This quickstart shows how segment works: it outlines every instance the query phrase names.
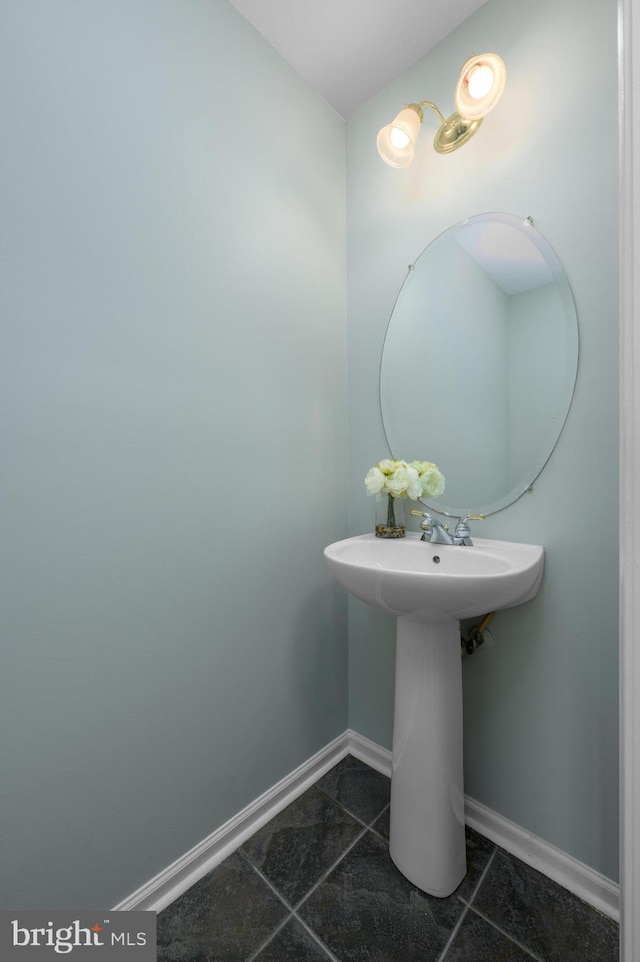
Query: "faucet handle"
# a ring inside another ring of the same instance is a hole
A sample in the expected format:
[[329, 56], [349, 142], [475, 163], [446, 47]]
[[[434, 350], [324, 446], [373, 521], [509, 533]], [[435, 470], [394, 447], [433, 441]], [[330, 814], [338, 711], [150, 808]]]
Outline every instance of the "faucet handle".
[[414, 516], [423, 518], [420, 524], [420, 528], [424, 531], [427, 530], [431, 530], [433, 520], [429, 512], [414, 509], [410, 509], [410, 514]]
[[486, 515], [482, 514], [466, 514], [466, 515], [458, 519], [455, 530], [455, 535], [458, 537], [470, 537], [470, 527], [468, 522], [472, 520], [477, 521], [485, 520]]
[[[418, 518], [422, 518], [420, 525], [420, 529], [422, 532], [422, 540], [426, 542], [425, 533], [430, 534], [433, 530], [434, 525], [439, 525], [439, 521], [434, 521], [428, 511], [416, 511], [411, 507], [408, 512]], [[441, 525], [445, 531], [449, 531], [449, 524]]]
[[410, 514], [416, 516], [422, 517], [420, 527], [423, 532], [431, 532], [435, 526], [436, 528], [440, 528], [445, 532], [449, 532], [449, 525], [440, 523], [439, 521], [435, 521], [429, 512], [410, 509]]

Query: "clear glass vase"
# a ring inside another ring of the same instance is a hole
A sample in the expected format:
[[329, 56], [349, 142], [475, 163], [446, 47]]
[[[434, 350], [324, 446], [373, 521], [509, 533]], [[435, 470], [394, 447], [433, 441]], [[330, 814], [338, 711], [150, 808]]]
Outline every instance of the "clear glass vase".
[[406, 532], [404, 510], [404, 505], [402, 499], [398, 498], [394, 498], [390, 493], [381, 499], [376, 505], [375, 536], [383, 538], [400, 538], [404, 537]]

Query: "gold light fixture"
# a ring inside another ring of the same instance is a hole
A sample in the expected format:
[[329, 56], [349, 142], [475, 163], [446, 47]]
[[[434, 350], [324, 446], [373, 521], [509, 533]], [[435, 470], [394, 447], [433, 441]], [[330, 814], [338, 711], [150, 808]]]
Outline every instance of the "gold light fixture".
[[409, 165], [413, 160], [416, 142], [424, 117], [422, 108], [427, 105], [435, 112], [441, 122], [434, 139], [434, 149], [440, 153], [449, 153], [459, 148], [473, 136], [482, 122], [483, 117], [496, 106], [504, 90], [506, 79], [506, 69], [503, 61], [496, 53], [470, 56], [462, 66], [455, 90], [455, 100], [456, 112], [446, 119], [436, 105], [430, 101], [408, 104], [399, 112], [391, 123], [380, 130], [377, 137], [377, 148], [383, 160], [392, 167], [401, 168]]

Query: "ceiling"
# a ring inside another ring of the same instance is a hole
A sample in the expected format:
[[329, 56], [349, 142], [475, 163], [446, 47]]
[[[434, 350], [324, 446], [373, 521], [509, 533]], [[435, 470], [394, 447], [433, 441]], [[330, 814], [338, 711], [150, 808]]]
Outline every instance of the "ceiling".
[[487, 0], [229, 0], [232, 4], [311, 86], [316, 90], [345, 118], [429, 50], [480, 7]]

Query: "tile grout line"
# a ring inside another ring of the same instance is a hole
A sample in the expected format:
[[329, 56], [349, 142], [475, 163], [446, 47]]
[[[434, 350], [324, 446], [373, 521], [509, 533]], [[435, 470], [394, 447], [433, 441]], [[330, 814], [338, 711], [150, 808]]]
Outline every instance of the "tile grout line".
[[[367, 824], [343, 806], [343, 810], [356, 819], [364, 828], [326, 872], [321, 876], [294, 908], [292, 914], [316, 942], [327, 954], [331, 962], [341, 962], [337, 958], [303, 918], [298, 913], [299, 909], [342, 861], [355, 846], [369, 831], [373, 831], [372, 827], [390, 806], [388, 802], [379, 813]], [[375, 835], [383, 841], [387, 841], [380, 835], [374, 831]], [[338, 804], [335, 799], [330, 799]]]
[[463, 898], [462, 900], [469, 906], [472, 905], [496, 857], [498, 851], [497, 846], [494, 845], [494, 849], [489, 858], [486, 865], [481, 874], [479, 879], [468, 900]]
[[456, 936], [469, 910], [469, 906], [460, 899], [460, 903], [462, 906], [462, 910], [461, 914], [449, 936], [446, 943], [438, 957], [437, 962], [444, 962], [446, 955]]
[[389, 844], [389, 838], [385, 837], [382, 833], [372, 827], [382, 816], [390, 807], [390, 801], [375, 819], [374, 819], [368, 827], [369, 831], [370, 831], [380, 839], [388, 846]]
[[495, 846], [493, 850], [468, 901], [458, 896], [464, 908], [445, 945], [437, 961], [438, 962], [446, 962], [446, 956], [448, 951], [456, 937], [469, 911], [472, 902], [485, 879], [488, 872], [497, 852], [497, 848]]
[[[331, 799], [360, 824], [363, 828], [336, 860], [320, 877], [298, 903], [294, 906], [293, 911], [295, 915], [302, 905], [326, 879], [360, 840], [365, 836], [367, 832], [372, 830], [373, 825], [389, 807], [391, 803], [387, 803], [381, 811], [367, 824], [333, 799]], [[377, 833], [373, 833], [384, 841]]]
[[[295, 919], [327, 954], [331, 962], [340, 962], [303, 919], [298, 915], [296, 910], [292, 908], [285, 898], [259, 869], [249, 861], [248, 857], [242, 853], [248, 863], [269, 888], [279, 899], [288, 910], [290, 914], [275, 928], [257, 950], [248, 957], [244, 962], [253, 962], [262, 951], [291, 920]], [[339, 858], [328, 872], [315, 884], [298, 904], [300, 906], [316, 887], [339, 862]], [[351, 844], [355, 844], [366, 833], [366, 827]]]
[[291, 906], [284, 897], [273, 885], [269, 880], [249, 859], [245, 853], [239, 850], [241, 856], [251, 868], [266, 885], [271, 892], [275, 895], [288, 911], [288, 913], [285, 917], [271, 932], [268, 936], [252, 954], [244, 962], [252, 962], [286, 925], [295, 916]]
[[313, 939], [327, 956], [330, 962], [340, 962], [340, 960], [333, 954], [329, 948], [312, 929], [304, 919], [298, 916], [296, 912], [293, 912], [292, 917], [296, 919], [298, 922]]
[[342, 861], [352, 849], [365, 835], [369, 829], [365, 826], [343, 852], [340, 856], [319, 878], [308, 891], [293, 908], [294, 914], [298, 912], [303, 903], [308, 899]]
[[446, 954], [460, 926], [463, 919], [467, 915], [469, 911], [472, 911], [522, 950], [529, 956], [537, 962], [543, 962], [545, 961], [533, 953], [530, 948], [516, 940], [508, 933], [502, 929], [483, 913], [475, 907], [474, 901], [489, 872], [492, 865], [498, 854], [499, 847], [496, 845], [469, 899], [461, 899], [466, 906], [466, 910], [456, 926], [454, 931], [438, 962], [446, 962]]
[[290, 913], [294, 911], [291, 905], [284, 896], [262, 872], [258, 867], [253, 864], [245, 853], [240, 850], [240, 853], [242, 857], [258, 876], [279, 899]]
[[294, 916], [292, 911], [284, 919], [269, 935], [251, 955], [246, 958], [245, 962], [253, 962], [262, 951], [263, 951]]
[[357, 843], [361, 840], [374, 824], [389, 807], [389, 803], [367, 824], [333, 799], [327, 795], [328, 798], [354, 818], [362, 827], [359, 833], [341, 854], [337, 860], [324, 872], [298, 903], [293, 907], [282, 894], [261, 871], [258, 867], [253, 864], [245, 853], [240, 850], [240, 854], [258, 876], [278, 898], [283, 904], [290, 914], [275, 928], [257, 950], [248, 957], [246, 962], [253, 962], [259, 954], [293, 917], [302, 925], [329, 956], [331, 962], [340, 962], [336, 958], [302, 918], [298, 914], [298, 910], [309, 897], [325, 880]]
[[545, 962], [544, 958], [534, 953], [532, 949], [518, 940], [490, 919], [490, 918], [477, 908], [473, 906], [469, 906], [469, 910], [473, 912], [481, 918], [528, 955], [536, 962]]

